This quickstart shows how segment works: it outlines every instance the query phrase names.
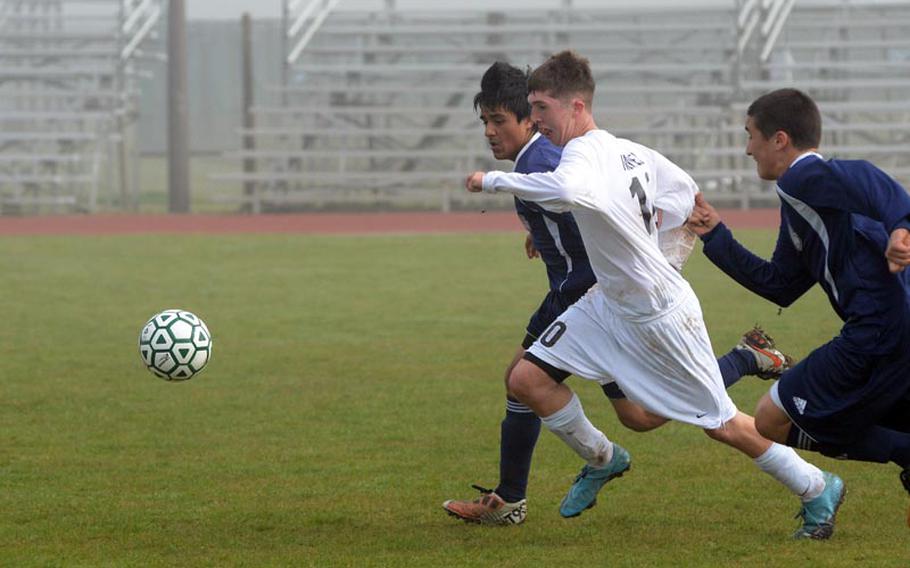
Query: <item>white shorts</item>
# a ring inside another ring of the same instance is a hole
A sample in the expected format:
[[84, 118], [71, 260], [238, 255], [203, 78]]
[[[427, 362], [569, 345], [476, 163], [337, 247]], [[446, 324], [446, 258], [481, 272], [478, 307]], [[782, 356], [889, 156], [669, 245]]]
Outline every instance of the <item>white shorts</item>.
[[615, 381], [630, 400], [657, 415], [709, 429], [718, 428], [735, 416], [738, 410], [726, 391], [704, 322], [699, 302], [694, 293], [689, 289], [676, 307], [654, 319], [642, 322], [635, 322], [623, 319], [609, 309], [607, 299], [596, 284], [586, 295], [574, 304], [555, 321], [527, 351], [534, 356], [558, 369], [604, 384]]

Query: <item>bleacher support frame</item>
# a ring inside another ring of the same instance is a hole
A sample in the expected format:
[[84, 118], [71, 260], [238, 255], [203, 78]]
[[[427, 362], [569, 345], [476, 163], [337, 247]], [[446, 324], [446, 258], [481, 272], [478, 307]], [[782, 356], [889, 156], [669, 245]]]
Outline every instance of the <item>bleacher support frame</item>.
[[386, 9], [365, 13], [330, 12], [335, 3], [329, 0], [286, 1], [286, 71], [284, 83], [273, 88], [274, 100], [251, 108], [256, 126], [239, 134], [255, 140], [255, 149], [230, 152], [230, 158], [256, 162], [255, 172], [230, 172], [215, 177], [256, 187], [248, 196], [235, 196], [254, 211], [336, 207], [432, 207], [447, 210], [470, 206], [460, 189], [464, 174], [474, 169], [511, 168], [490, 158], [471, 102], [481, 75], [493, 60], [504, 59], [519, 65], [533, 65], [559, 49], [574, 48], [591, 59], [598, 86], [594, 111], [601, 126], [660, 150], [691, 173], [715, 201], [742, 207], [776, 205], [773, 188], [757, 179], [752, 160], [744, 155], [744, 110], [760, 93], [784, 86], [803, 88], [818, 100], [826, 122], [822, 150], [826, 155], [873, 159], [907, 186], [910, 176], [910, 55], [899, 57], [910, 28], [910, 5], [852, 7], [841, 2], [803, 7], [791, 0], [738, 0], [729, 7], [686, 10], [586, 10], [565, 2], [558, 9], [515, 12], [403, 11], [387, 0]]
[[[0, 0], [0, 213], [95, 212], [101, 199], [129, 210], [137, 204], [138, 168], [133, 131], [138, 110], [133, 80], [137, 72], [136, 59], [148, 55], [143, 49], [156, 35], [161, 11], [160, 0]], [[99, 191], [102, 186], [109, 188], [105, 196]]]

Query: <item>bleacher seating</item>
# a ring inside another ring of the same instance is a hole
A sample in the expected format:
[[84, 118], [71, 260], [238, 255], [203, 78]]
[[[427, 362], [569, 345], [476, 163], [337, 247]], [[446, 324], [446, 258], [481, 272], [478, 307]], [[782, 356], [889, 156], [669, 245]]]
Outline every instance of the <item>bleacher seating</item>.
[[483, 72], [495, 59], [531, 67], [560, 49], [573, 48], [590, 58], [598, 85], [594, 113], [602, 127], [656, 148], [688, 170], [714, 199], [744, 207], [777, 203], [772, 188], [756, 179], [753, 161], [745, 155], [744, 112], [749, 102], [760, 93], [786, 85], [804, 89], [818, 99], [825, 121], [823, 153], [872, 159], [910, 187], [910, 15], [909, 5], [856, 7], [843, 2], [804, 7], [781, 0], [748, 1], [753, 13], [738, 12], [732, 4], [726, 8], [525, 10], [518, 12], [424, 11], [321, 12], [320, 25], [287, 68], [287, 84], [273, 88], [274, 100], [253, 107], [256, 127], [239, 132], [253, 147], [230, 153], [230, 157], [256, 165], [253, 170], [221, 174], [218, 179], [246, 182], [254, 191], [223, 197], [242, 201], [254, 210], [355, 203], [450, 209], [477, 205], [461, 191], [462, 178], [473, 169], [511, 168], [491, 159], [471, 104]]
[[119, 182], [107, 184], [122, 189], [116, 197], [125, 208], [136, 196], [128, 187], [133, 177], [125, 138], [136, 109], [131, 83], [138, 46], [152, 33], [160, 13], [159, 0], [0, 0], [0, 213], [95, 211], [103, 178], [119, 176]]

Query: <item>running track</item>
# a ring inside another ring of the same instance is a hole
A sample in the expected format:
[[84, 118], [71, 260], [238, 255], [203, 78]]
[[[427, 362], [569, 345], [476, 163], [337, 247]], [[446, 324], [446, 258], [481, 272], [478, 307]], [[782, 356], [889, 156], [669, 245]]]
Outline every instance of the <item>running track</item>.
[[[338, 234], [497, 232], [519, 231], [523, 229], [513, 211], [492, 211], [484, 213], [332, 213], [245, 215], [78, 215], [22, 217], [0, 217], [0, 235], [91, 235], [169, 233], [213, 233], [218, 234], [271, 233]], [[778, 225], [779, 209], [759, 209], [750, 211], [728, 210], [720, 212], [725, 224], [735, 228], [772, 228]]]

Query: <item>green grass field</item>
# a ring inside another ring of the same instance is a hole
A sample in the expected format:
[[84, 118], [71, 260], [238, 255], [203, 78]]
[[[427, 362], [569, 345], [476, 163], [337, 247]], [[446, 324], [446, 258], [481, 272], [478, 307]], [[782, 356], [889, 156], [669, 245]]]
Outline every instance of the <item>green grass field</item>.
[[[571, 378], [591, 419], [633, 453], [633, 471], [606, 488], [596, 508], [573, 520], [560, 519], [556, 508], [581, 462], [549, 432], [541, 435], [529, 489], [529, 519], [522, 527], [492, 528], [465, 525], [444, 515], [442, 500], [471, 495], [470, 483], [495, 486], [498, 474], [498, 434], [504, 406], [501, 376], [547, 283], [540, 264], [523, 259], [521, 234], [355, 237], [251, 236], [8, 237], [0, 239], [0, 389], [0, 565], [7, 566], [715, 566], [907, 566], [910, 560], [906, 522], [907, 498], [897, 480], [897, 467], [835, 461], [812, 455], [813, 462], [842, 474], [849, 490], [834, 539], [827, 543], [790, 541], [798, 501], [749, 462], [690, 426], [672, 424], [646, 435], [622, 430], [596, 385]], [[799, 357], [837, 332], [839, 323], [817, 290], [783, 313], [728, 281], [696, 251], [686, 271], [701, 298], [717, 353], [727, 350], [755, 321], [763, 324], [784, 348]], [[154, 313], [169, 306], [190, 309], [205, 319], [214, 336], [214, 358], [204, 373], [184, 384], [161, 382], [142, 367], [135, 344], [140, 327]], [[740, 407], [749, 412], [769, 384], [747, 377], [730, 391]], [[742, 232], [745, 241], [766, 253], [773, 244], [772, 232]]]

